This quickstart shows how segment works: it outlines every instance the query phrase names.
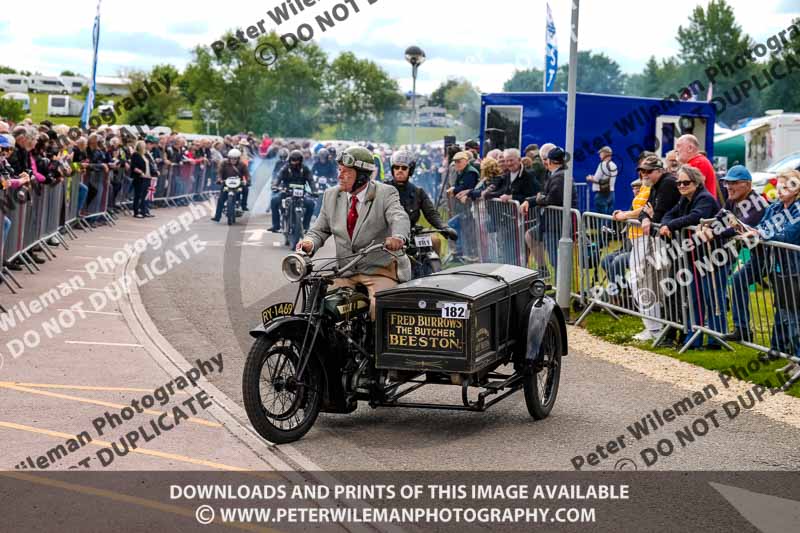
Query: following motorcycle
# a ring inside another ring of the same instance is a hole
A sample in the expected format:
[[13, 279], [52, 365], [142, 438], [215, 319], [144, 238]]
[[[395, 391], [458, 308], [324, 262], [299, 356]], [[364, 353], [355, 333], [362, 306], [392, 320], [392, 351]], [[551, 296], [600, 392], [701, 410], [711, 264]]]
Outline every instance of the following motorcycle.
[[228, 193], [226, 208], [227, 222], [229, 226], [235, 224], [237, 215], [240, 216], [244, 213], [238, 209], [236, 205], [240, 202], [241, 193], [243, 189], [243, 181], [241, 177], [237, 176], [232, 176], [225, 179], [223, 185], [223, 190]]
[[281, 209], [282, 231], [285, 237], [285, 243], [290, 249], [294, 249], [302, 237], [304, 232], [303, 223], [306, 211], [305, 202], [306, 191], [305, 190], [305, 185], [299, 184], [291, 184], [284, 191], [285, 196], [281, 204]]
[[412, 228], [407, 253], [412, 265], [413, 278], [419, 278], [433, 274], [442, 270], [442, 263], [441, 259], [433, 247], [433, 243], [432, 234], [438, 234], [450, 238], [447, 232], [434, 228], [428, 229], [418, 225]]

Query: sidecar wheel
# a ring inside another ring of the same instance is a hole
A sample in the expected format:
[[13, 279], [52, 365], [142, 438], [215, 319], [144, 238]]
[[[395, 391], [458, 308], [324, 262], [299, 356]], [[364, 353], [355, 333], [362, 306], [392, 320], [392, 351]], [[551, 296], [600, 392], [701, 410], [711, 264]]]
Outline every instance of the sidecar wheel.
[[542, 420], [549, 415], [555, 403], [558, 391], [560, 379], [562, 343], [559, 324], [555, 314], [551, 314], [545, 331], [540, 350], [540, 356], [542, 360], [542, 368], [537, 372], [532, 372], [526, 378], [524, 384], [524, 395], [529, 414], [536, 420]]
[[273, 339], [262, 337], [256, 340], [246, 360], [243, 377], [243, 400], [248, 417], [253, 426], [260, 435], [272, 443], [283, 444], [296, 441], [303, 437], [314, 424], [321, 409], [322, 388], [321, 369], [317, 357], [312, 354], [305, 369], [301, 382], [294, 381], [297, 370], [302, 342], [288, 337]]

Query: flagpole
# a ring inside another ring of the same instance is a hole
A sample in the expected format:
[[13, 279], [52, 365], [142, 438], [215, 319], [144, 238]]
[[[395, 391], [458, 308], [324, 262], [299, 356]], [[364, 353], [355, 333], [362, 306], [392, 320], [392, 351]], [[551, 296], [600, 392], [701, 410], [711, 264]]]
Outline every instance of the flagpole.
[[96, 87], [96, 82], [97, 60], [99, 45], [100, 23], [100, 9], [102, 0], [98, 0], [92, 33], [93, 55], [92, 73], [89, 88], [80, 121], [80, 126], [86, 130], [90, 125], [90, 119], [94, 106]]
[[557, 286], [556, 297], [557, 303], [568, 318], [570, 305], [573, 257], [572, 222], [571, 214], [574, 162], [573, 158], [575, 126], [578, 41], [579, 0], [572, 0], [572, 15], [570, 41], [570, 52], [568, 76], [568, 90], [566, 136], [566, 144], [565, 148], [567, 157], [564, 179], [561, 235], [558, 251], [558, 261], [556, 282]]

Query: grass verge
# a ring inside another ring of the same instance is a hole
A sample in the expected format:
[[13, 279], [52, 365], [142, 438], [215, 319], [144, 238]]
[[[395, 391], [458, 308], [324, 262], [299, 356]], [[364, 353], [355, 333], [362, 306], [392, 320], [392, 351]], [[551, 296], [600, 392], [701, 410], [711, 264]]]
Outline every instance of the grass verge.
[[[641, 319], [630, 316], [622, 316], [619, 321], [603, 311], [590, 314], [582, 324], [590, 334], [614, 344], [630, 346], [661, 355], [670, 357], [714, 371], [730, 371], [731, 367], [740, 367], [747, 370], [747, 364], [752, 361], [759, 361], [759, 369], [755, 372], [750, 372], [744, 380], [767, 387], [774, 387], [780, 384], [774, 371], [786, 365], [786, 361], [782, 360], [765, 365], [758, 360], [758, 351], [732, 343], [733, 351], [689, 350], [683, 354], [678, 354], [676, 349], [651, 347], [651, 343], [634, 341], [633, 337], [643, 329]], [[797, 383], [787, 391], [788, 395], [800, 398], [800, 383]]]

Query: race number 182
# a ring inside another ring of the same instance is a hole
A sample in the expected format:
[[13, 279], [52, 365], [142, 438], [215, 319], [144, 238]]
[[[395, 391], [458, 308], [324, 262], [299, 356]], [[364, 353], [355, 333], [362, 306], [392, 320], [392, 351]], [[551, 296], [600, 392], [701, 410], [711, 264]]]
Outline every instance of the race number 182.
[[464, 320], [468, 318], [468, 312], [467, 303], [444, 303], [442, 307], [442, 318], [459, 319]]

